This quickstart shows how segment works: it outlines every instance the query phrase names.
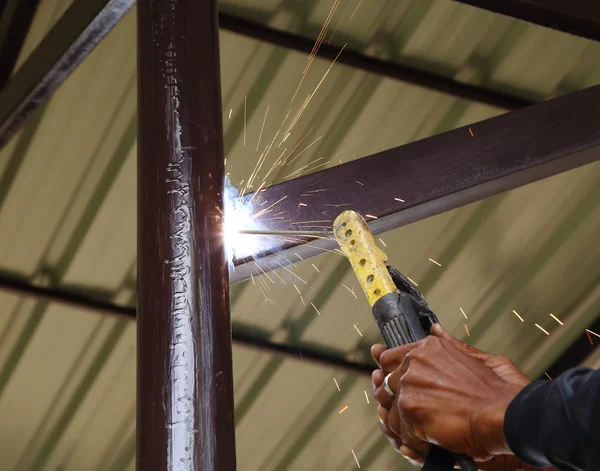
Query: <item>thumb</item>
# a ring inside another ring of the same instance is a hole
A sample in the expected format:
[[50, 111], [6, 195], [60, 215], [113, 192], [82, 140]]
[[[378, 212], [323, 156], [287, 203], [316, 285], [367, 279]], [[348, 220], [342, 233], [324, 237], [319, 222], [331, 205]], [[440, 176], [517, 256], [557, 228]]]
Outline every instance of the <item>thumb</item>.
[[481, 351], [476, 348], [469, 345], [457, 339], [444, 330], [440, 324], [435, 324], [430, 328], [431, 335], [435, 336], [448, 342], [452, 344], [457, 348], [463, 352], [477, 359], [482, 361], [488, 358], [490, 356], [486, 353]]

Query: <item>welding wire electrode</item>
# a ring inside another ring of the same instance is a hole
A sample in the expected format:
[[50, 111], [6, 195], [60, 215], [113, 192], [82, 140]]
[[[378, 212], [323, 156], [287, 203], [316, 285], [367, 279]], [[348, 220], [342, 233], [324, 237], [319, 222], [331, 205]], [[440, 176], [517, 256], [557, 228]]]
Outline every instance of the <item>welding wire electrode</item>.
[[240, 234], [251, 235], [274, 236], [285, 236], [304, 237], [325, 238], [329, 237], [333, 237], [333, 232], [329, 231], [290, 231], [268, 230], [239, 230], [238, 233]]

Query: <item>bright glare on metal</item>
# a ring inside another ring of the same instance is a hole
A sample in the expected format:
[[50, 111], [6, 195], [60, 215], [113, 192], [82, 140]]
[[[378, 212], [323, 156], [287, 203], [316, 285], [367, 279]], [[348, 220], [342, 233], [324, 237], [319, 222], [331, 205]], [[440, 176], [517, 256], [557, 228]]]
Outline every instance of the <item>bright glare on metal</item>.
[[239, 197], [237, 188], [233, 187], [229, 179], [230, 178], [226, 178], [224, 189], [224, 240], [229, 261], [232, 262], [233, 258], [245, 258], [260, 252], [261, 246], [264, 242], [259, 237], [250, 235], [242, 235], [239, 231], [246, 230], [259, 230], [260, 226], [253, 217], [253, 207], [251, 203]]

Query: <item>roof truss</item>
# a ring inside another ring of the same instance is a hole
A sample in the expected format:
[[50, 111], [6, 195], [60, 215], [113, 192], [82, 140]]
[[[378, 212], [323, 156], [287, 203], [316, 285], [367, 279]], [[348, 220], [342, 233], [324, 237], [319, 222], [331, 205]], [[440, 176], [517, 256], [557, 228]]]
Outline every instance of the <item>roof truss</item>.
[[536, 24], [554, 29], [585, 38], [600, 41], [600, 5], [597, 1], [581, 0], [454, 0], [459, 2]]

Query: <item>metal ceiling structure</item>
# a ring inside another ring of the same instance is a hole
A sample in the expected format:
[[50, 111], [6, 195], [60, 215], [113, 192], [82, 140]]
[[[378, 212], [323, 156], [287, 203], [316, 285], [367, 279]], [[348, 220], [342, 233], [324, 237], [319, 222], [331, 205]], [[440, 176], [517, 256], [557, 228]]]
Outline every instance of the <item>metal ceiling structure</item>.
[[[299, 193], [281, 208], [289, 222], [325, 224], [331, 213], [351, 204], [375, 217], [373, 227], [383, 230], [446, 211], [382, 235], [393, 263], [419, 282], [448, 330], [487, 350], [510, 355], [528, 375], [554, 374], [581, 362], [597, 364], [591, 334], [598, 322], [598, 180], [600, 168], [596, 162], [505, 193], [498, 193], [598, 159], [597, 87], [494, 118], [505, 111], [599, 84], [599, 44], [448, 1], [378, 1], [366, 8], [360, 1], [306, 2], [268, 1], [221, 3], [221, 65], [227, 169], [236, 183], [249, 176], [260, 155], [258, 143], [278, 138], [272, 120], [283, 119], [298, 89], [311, 103], [293, 131], [287, 155], [296, 162], [277, 172], [266, 195]], [[135, 18], [126, 12], [133, 2], [42, 0], [39, 5], [12, 76], [0, 94], [0, 202], [3, 308], [0, 326], [0, 412], [7, 420], [0, 437], [2, 469], [133, 469], [135, 452], [134, 335], [129, 321], [87, 313], [92, 310], [133, 318], [135, 289], [135, 103]], [[368, 391], [368, 346], [379, 337], [355, 291], [347, 265], [336, 253], [302, 261], [311, 244], [291, 246], [271, 275], [256, 265], [250, 281], [233, 288], [232, 301], [238, 469], [337, 469], [402, 467], [378, 433]], [[583, 23], [577, 1], [557, 16], [534, 2], [532, 20], [593, 39], [594, 11], [588, 9]], [[163, 3], [181, 24], [206, 22], [206, 16], [187, 15], [192, 4], [182, 1]], [[305, 56], [323, 24], [329, 22], [328, 34], [310, 68]], [[173, 74], [196, 82], [204, 70], [191, 60], [188, 70]], [[142, 406], [152, 403], [152, 382], [139, 391]], [[310, 163], [326, 156], [329, 169], [322, 174]], [[159, 378], [149, 362], [139, 373], [141, 378]], [[153, 138], [152, 112], [139, 116]], [[466, 197], [464, 191], [483, 184], [484, 191]], [[156, 285], [148, 285], [146, 303], [153, 302]], [[238, 264], [231, 279], [249, 277]], [[481, 1], [476, 5], [498, 11], [498, 3]], [[14, 2], [7, 2], [4, 11], [17, 18]], [[141, 89], [141, 96], [161, 101], [160, 90], [149, 95]], [[156, 58], [157, 66], [170, 67], [168, 56]], [[5, 45], [6, 29], [0, 29], [0, 52]], [[197, 128], [198, 111], [186, 117]], [[138, 350], [142, 363], [153, 356]], [[281, 227], [275, 215], [269, 227]], [[507, 2], [506, 15], [517, 2]], [[437, 201], [432, 210], [422, 203]]]

